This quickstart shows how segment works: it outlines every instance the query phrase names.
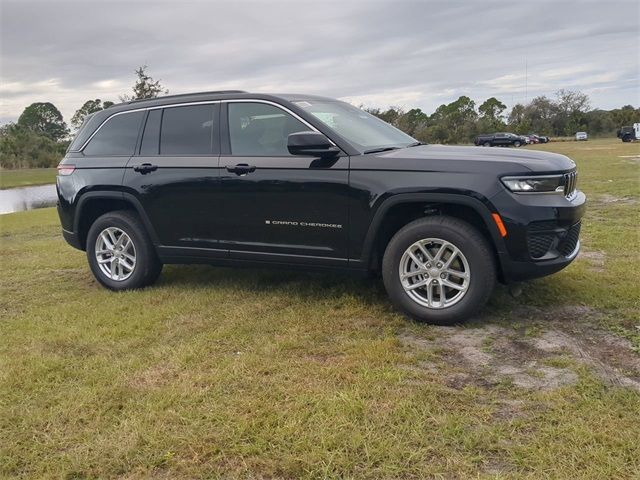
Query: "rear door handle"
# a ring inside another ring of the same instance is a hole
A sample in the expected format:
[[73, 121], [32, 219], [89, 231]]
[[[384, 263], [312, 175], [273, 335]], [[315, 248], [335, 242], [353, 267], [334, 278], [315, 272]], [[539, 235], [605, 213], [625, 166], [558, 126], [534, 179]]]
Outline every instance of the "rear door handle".
[[145, 174], [157, 170], [158, 166], [148, 163], [142, 163], [144, 164], [137, 165], [133, 167], [133, 170], [142, 174]]
[[238, 164], [234, 166], [227, 165], [229, 166], [226, 166], [226, 170], [231, 173], [235, 173], [237, 175], [246, 175], [246, 174], [254, 172], [256, 169], [256, 167], [252, 165], [244, 164]]

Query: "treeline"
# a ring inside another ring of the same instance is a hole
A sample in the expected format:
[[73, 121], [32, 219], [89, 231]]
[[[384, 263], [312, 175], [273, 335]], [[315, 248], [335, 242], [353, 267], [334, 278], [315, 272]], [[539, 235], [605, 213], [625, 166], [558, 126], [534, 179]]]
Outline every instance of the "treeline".
[[[9, 169], [24, 168], [55, 167], [63, 156], [69, 144], [71, 131], [57, 107], [49, 102], [38, 102], [27, 106], [16, 122], [7, 124], [0, 127], [0, 167]], [[157, 97], [160, 93], [165, 94], [169, 91], [164, 89], [161, 84], [146, 73], [146, 66], [141, 66], [135, 71], [136, 81], [132, 89], [133, 95], [120, 95], [119, 100], [123, 102], [132, 100]], [[112, 101], [103, 101], [99, 99], [92, 99], [85, 102], [74, 114], [70, 121], [73, 131], [77, 130], [82, 124], [86, 116], [114, 105]]]
[[[613, 136], [618, 128], [640, 121], [640, 109], [629, 105], [609, 111], [590, 108], [589, 98], [581, 92], [559, 90], [553, 99], [543, 96], [537, 97], [525, 105], [516, 104], [507, 115], [507, 106], [493, 96], [477, 106], [471, 98], [463, 95], [453, 102], [441, 105], [430, 115], [417, 108], [406, 111], [400, 108], [392, 107], [385, 110], [372, 108], [366, 110], [423, 142], [451, 144], [472, 142], [477, 134], [507, 131], [523, 134], [535, 133], [552, 137], [572, 136], [578, 131], [586, 131], [592, 136]], [[70, 131], [59, 110], [50, 102], [33, 103], [26, 108], [17, 121], [0, 127], [0, 168], [10, 168], [55, 167], [64, 154], [69, 143]], [[142, 66], [135, 71], [136, 81], [132, 89], [133, 94], [120, 96], [121, 101], [149, 98], [168, 93], [161, 84], [146, 73], [146, 66]], [[115, 102], [94, 99], [86, 101], [75, 113], [70, 122], [74, 131], [79, 128], [87, 115], [110, 107]]]
[[395, 106], [384, 110], [370, 108], [366, 110], [423, 142], [451, 144], [472, 142], [477, 134], [505, 131], [521, 134], [533, 133], [553, 137], [573, 136], [578, 131], [586, 131], [591, 136], [615, 136], [615, 131], [622, 126], [640, 122], [640, 109], [629, 105], [614, 110], [591, 109], [588, 96], [580, 92], [559, 90], [553, 99], [543, 96], [537, 97], [527, 104], [516, 104], [507, 115], [507, 106], [493, 96], [476, 107], [476, 103], [467, 96], [461, 96], [456, 101], [439, 106], [433, 114], [429, 115], [419, 109], [404, 110]]

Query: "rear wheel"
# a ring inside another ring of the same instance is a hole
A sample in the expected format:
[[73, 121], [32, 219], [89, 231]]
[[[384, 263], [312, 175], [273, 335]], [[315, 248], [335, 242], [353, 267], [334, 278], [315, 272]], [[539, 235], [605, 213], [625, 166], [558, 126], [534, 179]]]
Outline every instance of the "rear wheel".
[[141, 288], [151, 284], [157, 279], [162, 269], [162, 265], [157, 256], [152, 242], [139, 218], [130, 211], [115, 211], [103, 215], [96, 220], [89, 230], [87, 238], [86, 253], [91, 270], [97, 281], [107, 288], [114, 290], [121, 290]]
[[440, 216], [420, 219], [405, 226], [392, 238], [384, 254], [382, 270], [385, 287], [394, 305], [416, 320], [443, 325], [451, 325], [465, 320], [479, 311], [492, 293], [496, 279], [496, 272], [494, 256], [488, 242], [477, 230], [467, 223], [452, 217]]

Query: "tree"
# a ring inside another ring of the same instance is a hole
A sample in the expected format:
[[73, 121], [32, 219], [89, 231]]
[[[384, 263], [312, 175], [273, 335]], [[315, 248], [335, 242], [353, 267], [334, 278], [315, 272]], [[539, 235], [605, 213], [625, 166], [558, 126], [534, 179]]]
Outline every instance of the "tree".
[[65, 138], [68, 134], [68, 129], [59, 110], [51, 102], [38, 102], [32, 104], [25, 108], [18, 120], [18, 126], [25, 128], [35, 133], [45, 136], [54, 141], [59, 141]]
[[[466, 96], [460, 96], [457, 100], [448, 104], [439, 106], [430, 118], [431, 124], [440, 124], [440, 128], [432, 128], [430, 133], [437, 134], [437, 138], [433, 139], [445, 143], [456, 143], [470, 141], [477, 132], [476, 120], [478, 116], [475, 110], [475, 102]], [[442, 138], [445, 132], [446, 132], [446, 138]]]
[[624, 126], [628, 126], [640, 122], [640, 108], [635, 108], [631, 105], [626, 105], [621, 108], [612, 110], [610, 112], [614, 122], [615, 122], [617, 128]]
[[556, 103], [558, 110], [554, 123], [554, 128], [557, 134], [564, 135], [573, 135], [576, 131], [585, 129], [586, 120], [584, 114], [589, 110], [590, 106], [589, 96], [581, 92], [562, 89], [556, 92]]
[[99, 98], [94, 100], [89, 100], [84, 103], [81, 108], [76, 111], [72, 118], [70, 123], [74, 128], [78, 129], [82, 124], [86, 116], [101, 110], [108, 108], [114, 104], [113, 102], [109, 101], [102, 102]]
[[429, 116], [420, 109], [415, 107], [399, 117], [396, 126], [408, 134], [413, 136], [428, 125]]
[[481, 131], [491, 131], [502, 130], [504, 126], [503, 114], [506, 109], [506, 105], [494, 97], [491, 97], [481, 104], [478, 109], [480, 116], [479, 126]]
[[166, 94], [170, 92], [162, 86], [159, 80], [154, 80], [151, 76], [146, 73], [147, 65], [142, 65], [135, 72], [137, 79], [132, 89], [134, 94], [131, 96], [124, 95], [119, 98], [123, 102], [142, 99], [156, 98], [161, 94]]
[[503, 113], [506, 109], [506, 105], [501, 102], [494, 97], [491, 97], [484, 102], [479, 106], [478, 111], [481, 117], [486, 118], [490, 120], [501, 120]]
[[0, 167], [5, 168], [22, 168], [55, 167], [63, 156], [69, 142], [57, 142], [44, 135], [39, 134], [28, 128], [13, 123], [9, 123], [0, 127]]

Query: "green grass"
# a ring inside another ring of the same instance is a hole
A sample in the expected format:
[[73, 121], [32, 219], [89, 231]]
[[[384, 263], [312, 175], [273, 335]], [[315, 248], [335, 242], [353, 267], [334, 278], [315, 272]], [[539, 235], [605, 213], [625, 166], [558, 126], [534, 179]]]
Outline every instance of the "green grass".
[[52, 184], [56, 182], [57, 168], [34, 168], [32, 169], [20, 169], [12, 170], [0, 169], [0, 189], [5, 189], [19, 187], [39, 185]]
[[[634, 390], [607, 386], [585, 367], [576, 367], [579, 383], [550, 390], [525, 390], [504, 381], [493, 386], [449, 387], [444, 377], [422, 367], [425, 355], [403, 345], [398, 336], [407, 331], [437, 341], [439, 329], [410, 322], [390, 309], [380, 282], [325, 274], [222, 269], [205, 266], [167, 266], [157, 286], [142, 291], [114, 294], [99, 287], [89, 274], [84, 255], [63, 243], [54, 209], [44, 209], [0, 217], [0, 477], [89, 479], [112, 478], [633, 478], [640, 469], [640, 395]], [[516, 300], [499, 287], [479, 323], [515, 323], [511, 312], [524, 306], [584, 305], [598, 311], [605, 326], [636, 342], [640, 313], [638, 217], [638, 163], [618, 156], [640, 154], [638, 147], [610, 140], [534, 147], [568, 154], [578, 162], [581, 186], [591, 198], [582, 236], [585, 251], [604, 252], [604, 264], [596, 270], [588, 261], [577, 261], [559, 274], [530, 283]], [[519, 415], [504, 415], [506, 403], [521, 405]], [[561, 367], [573, 362], [552, 357], [548, 365]], [[522, 336], [537, 337], [537, 323]]]

